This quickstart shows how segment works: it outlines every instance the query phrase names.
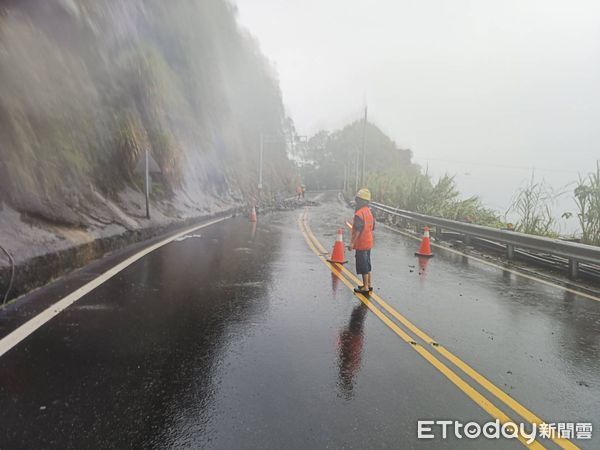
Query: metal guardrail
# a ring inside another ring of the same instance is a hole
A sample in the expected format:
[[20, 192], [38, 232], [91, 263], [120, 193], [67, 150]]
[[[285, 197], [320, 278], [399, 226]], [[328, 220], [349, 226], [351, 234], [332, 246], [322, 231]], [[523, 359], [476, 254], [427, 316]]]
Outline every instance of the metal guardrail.
[[436, 226], [436, 233], [441, 233], [443, 229], [463, 234], [467, 239], [471, 236], [497, 242], [506, 245], [508, 259], [514, 258], [515, 248], [534, 250], [551, 255], [567, 258], [569, 262], [569, 275], [573, 278], [577, 277], [579, 269], [579, 262], [585, 262], [600, 265], [600, 247], [577, 243], [556, 239], [526, 234], [514, 231], [497, 229], [489, 227], [450, 220], [404, 210], [372, 201], [371, 206], [375, 209], [419, 224]]

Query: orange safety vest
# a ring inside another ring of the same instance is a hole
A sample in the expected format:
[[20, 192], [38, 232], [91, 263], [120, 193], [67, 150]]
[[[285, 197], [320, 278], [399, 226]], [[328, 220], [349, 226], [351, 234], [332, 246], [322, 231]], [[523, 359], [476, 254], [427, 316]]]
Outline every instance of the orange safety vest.
[[355, 216], [357, 216], [362, 220], [364, 224], [364, 228], [360, 231], [356, 231], [358, 234], [354, 242], [354, 249], [359, 250], [370, 250], [373, 246], [373, 240], [374, 218], [370, 209], [368, 206], [364, 206], [355, 212]]

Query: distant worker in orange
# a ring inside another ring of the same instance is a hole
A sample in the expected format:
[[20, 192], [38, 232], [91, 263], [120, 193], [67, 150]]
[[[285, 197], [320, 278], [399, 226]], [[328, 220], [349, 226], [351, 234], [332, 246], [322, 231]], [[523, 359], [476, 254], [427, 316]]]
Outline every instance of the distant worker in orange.
[[297, 200], [300, 200], [302, 196], [302, 189], [300, 185], [299, 184], [296, 188]]
[[353, 221], [351, 241], [348, 247], [350, 251], [355, 250], [356, 271], [358, 275], [362, 275], [363, 285], [354, 289], [355, 292], [367, 295], [373, 290], [371, 282], [371, 250], [373, 246], [373, 232], [375, 225], [375, 219], [369, 207], [371, 199], [371, 193], [367, 188], [363, 188], [358, 191], [355, 200], [356, 202], [355, 213]]

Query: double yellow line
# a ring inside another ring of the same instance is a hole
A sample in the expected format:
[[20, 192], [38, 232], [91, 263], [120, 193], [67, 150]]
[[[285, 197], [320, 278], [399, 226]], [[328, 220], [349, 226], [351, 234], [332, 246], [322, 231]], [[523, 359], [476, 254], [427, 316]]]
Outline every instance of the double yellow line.
[[[528, 422], [538, 425], [545, 422], [528, 409], [519, 403], [488, 380], [451, 352], [436, 342], [429, 336], [392, 307], [374, 292], [368, 297], [355, 293], [356, 297], [364, 304], [385, 324], [414, 350], [446, 377], [478, 405], [502, 424], [509, 422], [518, 423], [499, 409], [478, 391], [465, 381], [453, 370], [431, 353], [431, 349], [441, 355], [474, 381]], [[327, 252], [312, 232], [307, 221], [306, 210], [299, 218], [300, 229], [307, 243], [311, 249], [319, 258], [351, 291], [355, 288], [352, 282], [360, 284], [359, 279], [342, 265], [329, 263], [324, 256]], [[560, 447], [566, 449], [577, 449], [578, 447], [566, 439], [556, 437], [552, 440]], [[520, 434], [517, 439], [525, 446], [532, 449], [542, 449], [544, 448], [537, 440], [529, 444]], [[427, 346], [420, 345], [409, 332], [421, 339]], [[408, 332], [401, 328], [398, 323], [404, 326]]]

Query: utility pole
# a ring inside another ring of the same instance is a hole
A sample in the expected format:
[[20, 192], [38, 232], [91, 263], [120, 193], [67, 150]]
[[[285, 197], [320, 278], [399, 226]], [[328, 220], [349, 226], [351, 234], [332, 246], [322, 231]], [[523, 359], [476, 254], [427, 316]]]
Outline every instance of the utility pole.
[[258, 187], [259, 191], [262, 190], [263, 186], [263, 164], [264, 142], [264, 136], [262, 132], [260, 134], [260, 145], [259, 166], [259, 176]]
[[146, 218], [150, 219], [151, 216], [150, 211], [150, 196], [152, 180], [152, 174], [161, 174], [162, 172], [156, 161], [152, 157], [149, 149], [145, 149], [138, 158], [134, 169], [134, 173], [141, 176], [143, 180], [146, 211]]
[[359, 180], [359, 161], [360, 151], [357, 145], [356, 149], [355, 166], [355, 192], [359, 191], [358, 190]]
[[146, 218], [150, 220], [149, 192], [150, 194], [150, 184], [149, 161], [149, 152], [146, 147], [145, 154], [145, 178], [144, 176], [145, 184], [145, 191], [146, 213]]
[[367, 105], [365, 105], [363, 125], [362, 144], [362, 163], [361, 182], [361, 186], [365, 186], [365, 175], [366, 153], [366, 137], [367, 115]]

